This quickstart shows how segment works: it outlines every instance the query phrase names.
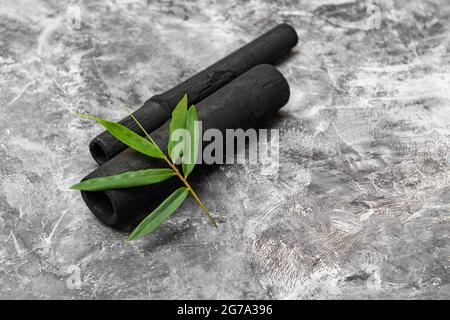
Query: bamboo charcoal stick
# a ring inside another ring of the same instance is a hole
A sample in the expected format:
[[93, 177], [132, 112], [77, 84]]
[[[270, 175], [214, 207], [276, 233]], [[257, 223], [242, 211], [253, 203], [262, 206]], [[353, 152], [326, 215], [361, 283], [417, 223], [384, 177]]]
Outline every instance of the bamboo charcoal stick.
[[[288, 83], [281, 73], [275, 67], [266, 64], [257, 66], [242, 75], [197, 104], [199, 118], [202, 122], [203, 131], [212, 128], [218, 128], [223, 134], [226, 129], [250, 128], [255, 126], [257, 122], [273, 113], [287, 103], [290, 94]], [[120, 229], [125, 225], [130, 223], [136, 215], [148, 214], [155, 208], [180, 185], [179, 179], [175, 177], [164, 182], [143, 187], [102, 191], [83, 191], [82, 196], [88, 207], [101, 221], [110, 226]], [[96, 177], [113, 175], [125, 172], [150, 168], [167, 167], [166, 162], [156, 159], [150, 158], [130, 148], [128, 148], [101, 166], [83, 179], [84, 180]], [[169, 135], [168, 122], [150, 135], [165, 153]], [[192, 175], [197, 177], [205, 172], [209, 166], [203, 164], [196, 166]]]
[[[272, 63], [288, 53], [298, 42], [296, 31], [290, 26], [286, 24], [281, 24], [214, 64], [173, 88], [162, 94], [154, 96], [145, 102], [143, 106], [134, 113], [135, 117], [140, 121], [145, 129], [149, 132], [157, 129], [169, 119], [173, 109], [184, 94], [187, 94], [190, 102], [195, 104], [202, 100], [240, 75], [259, 64]], [[92, 157], [101, 165], [126, 148], [124, 144], [117, 140], [105, 131], [92, 140], [89, 146]], [[143, 136], [143, 133], [130, 117], [126, 117], [120, 123]]]

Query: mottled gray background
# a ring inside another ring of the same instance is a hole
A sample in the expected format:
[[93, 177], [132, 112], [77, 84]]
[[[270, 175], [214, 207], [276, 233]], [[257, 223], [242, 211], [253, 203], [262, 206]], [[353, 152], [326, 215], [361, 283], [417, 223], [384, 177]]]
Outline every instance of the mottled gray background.
[[[450, 5], [448, 0], [354, 2], [337, 0], [293, 1], [133, 1], [0, 1], [0, 298], [188, 298], [362, 299], [373, 298], [450, 298], [450, 157], [450, 55]], [[279, 176], [262, 176], [258, 166], [226, 166], [214, 172], [197, 191], [221, 222], [219, 230], [212, 229], [193, 200], [187, 201], [177, 213], [154, 234], [138, 242], [124, 243], [125, 236], [100, 224], [89, 211], [77, 193], [66, 188], [96, 167], [86, 145], [102, 128], [71, 113], [78, 111], [117, 120], [126, 114], [115, 98], [121, 97], [135, 108], [155, 93], [162, 92], [281, 22], [287, 22], [296, 27], [300, 40], [293, 54], [278, 66], [290, 83], [292, 93], [290, 101], [268, 127], [280, 129], [281, 143]], [[81, 9], [80, 22], [73, 6], [78, 4]]]

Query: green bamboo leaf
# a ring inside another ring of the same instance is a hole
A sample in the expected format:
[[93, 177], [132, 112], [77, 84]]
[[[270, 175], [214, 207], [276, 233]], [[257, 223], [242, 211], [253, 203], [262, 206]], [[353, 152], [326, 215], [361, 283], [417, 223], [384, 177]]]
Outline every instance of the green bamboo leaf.
[[[184, 95], [175, 108], [172, 113], [172, 117], [169, 125], [170, 131], [170, 135], [168, 145], [168, 153], [174, 163], [180, 158], [181, 154], [173, 154], [173, 150], [175, 146], [182, 142], [172, 139], [173, 133], [178, 129], [185, 129], [186, 125], [186, 120], [188, 100], [187, 95]], [[178, 150], [182, 150], [182, 145], [179, 146]]]
[[183, 171], [186, 178], [187, 176], [191, 173], [195, 166], [197, 159], [198, 155], [199, 143], [200, 134], [198, 124], [198, 114], [195, 105], [192, 105], [189, 109], [187, 113], [186, 120], [186, 128], [189, 133], [190, 138], [185, 144], [185, 151], [183, 155]]
[[178, 189], [173, 193], [165, 200], [151, 213], [138, 225], [128, 238], [128, 240], [135, 240], [154, 231], [156, 229], [181, 205], [186, 198], [188, 194], [188, 189], [184, 187]]
[[128, 146], [138, 151], [151, 157], [163, 159], [164, 157], [163, 153], [150, 141], [142, 137], [131, 130], [122, 125], [118, 123], [112, 122], [96, 117], [86, 115], [82, 114], [77, 114], [80, 116], [97, 121], [99, 123], [109, 132], [117, 139]]
[[71, 186], [71, 189], [90, 191], [98, 191], [103, 190], [125, 188], [141, 186], [152, 184], [164, 181], [177, 174], [172, 170], [168, 168], [162, 168], [160, 169], [151, 169], [135, 171], [132, 171], [116, 175], [96, 178], [86, 180]]

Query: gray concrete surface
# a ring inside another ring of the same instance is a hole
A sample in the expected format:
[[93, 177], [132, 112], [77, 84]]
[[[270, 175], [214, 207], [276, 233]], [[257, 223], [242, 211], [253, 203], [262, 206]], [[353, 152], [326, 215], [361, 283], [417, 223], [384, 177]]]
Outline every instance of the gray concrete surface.
[[[129, 298], [168, 298], [357, 299], [450, 298], [450, 156], [450, 55], [450, 5], [447, 0], [354, 2], [336, 0], [294, 1], [132, 1], [0, 1], [0, 298]], [[88, 153], [87, 144], [102, 128], [71, 114], [79, 111], [118, 121], [125, 113], [116, 98], [120, 97], [136, 108], [150, 96], [165, 90], [282, 21], [295, 25], [301, 39], [293, 54], [278, 66], [291, 84], [291, 101], [267, 126], [280, 129], [281, 143], [279, 176], [262, 176], [258, 166], [225, 166], [213, 173], [197, 192], [222, 223], [217, 231], [211, 227], [191, 199], [171, 219], [152, 235], [135, 243], [125, 243], [125, 236], [100, 224], [84, 205], [79, 194], [66, 188], [97, 166]], [[81, 8], [80, 21], [77, 17], [76, 4]]]

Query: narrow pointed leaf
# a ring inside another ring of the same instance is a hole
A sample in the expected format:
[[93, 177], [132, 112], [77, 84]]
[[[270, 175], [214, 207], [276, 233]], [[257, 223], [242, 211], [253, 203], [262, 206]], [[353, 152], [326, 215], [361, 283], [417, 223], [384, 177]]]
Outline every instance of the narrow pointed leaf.
[[116, 175], [96, 178], [83, 181], [70, 187], [72, 189], [90, 191], [98, 191], [102, 190], [126, 188], [148, 185], [164, 181], [177, 174], [172, 170], [168, 168], [163, 168], [161, 169], [151, 169], [135, 171], [132, 171]]
[[188, 189], [184, 187], [178, 189], [173, 193], [165, 200], [151, 213], [138, 225], [128, 238], [128, 240], [135, 240], [154, 231], [181, 205], [186, 198], [188, 194]]
[[170, 135], [168, 145], [168, 152], [173, 162], [176, 162], [181, 155], [173, 154], [173, 150], [176, 145], [184, 142], [180, 141], [172, 141], [172, 134], [178, 129], [185, 129], [186, 123], [187, 108], [188, 102], [187, 95], [184, 95], [173, 111], [171, 120], [169, 126], [170, 131]]
[[195, 166], [197, 160], [199, 145], [199, 140], [200, 136], [198, 124], [198, 116], [197, 111], [195, 105], [192, 105], [189, 109], [187, 113], [186, 120], [186, 128], [189, 133], [190, 139], [187, 139], [185, 146], [185, 151], [183, 157], [183, 171], [186, 178], [190, 173], [191, 173]]
[[117, 139], [128, 146], [138, 151], [151, 157], [158, 158], [164, 158], [163, 154], [152, 142], [137, 134], [131, 130], [122, 125], [118, 123], [112, 122], [96, 117], [79, 114], [80, 116], [94, 120], [101, 124], [101, 125]]

